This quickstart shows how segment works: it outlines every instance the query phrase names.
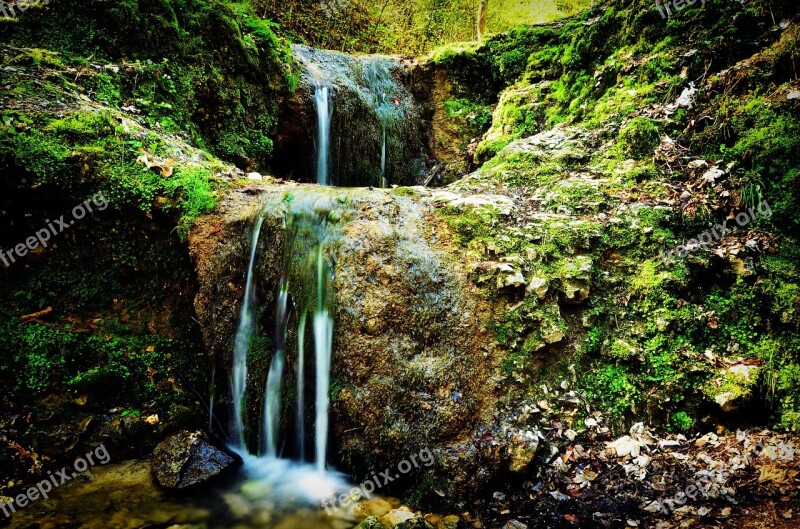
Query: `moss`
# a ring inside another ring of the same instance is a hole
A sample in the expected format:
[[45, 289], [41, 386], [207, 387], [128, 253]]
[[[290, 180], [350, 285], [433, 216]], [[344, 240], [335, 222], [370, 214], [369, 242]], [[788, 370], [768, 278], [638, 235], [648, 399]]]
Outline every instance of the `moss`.
[[638, 117], [633, 119], [619, 131], [619, 141], [622, 152], [629, 156], [636, 158], [642, 158], [652, 154], [655, 148], [660, 141], [660, 135], [658, 127], [648, 118]]
[[490, 106], [474, 102], [467, 99], [462, 98], [460, 99], [452, 99], [444, 102], [445, 111], [451, 119], [463, 122], [462, 134], [466, 137], [473, 138], [480, 135], [486, 131], [492, 123], [492, 114]]
[[695, 421], [688, 413], [681, 411], [672, 415], [669, 425], [671, 430], [674, 432], [688, 434], [694, 429]]
[[[216, 184], [213, 175], [218, 162], [211, 161], [206, 164], [176, 168], [171, 176], [165, 177], [136, 160], [144, 155], [150, 158], [167, 155], [164, 141], [158, 135], [116, 125], [113, 116], [105, 111], [79, 110], [56, 119], [48, 115], [28, 115], [24, 120], [36, 126], [25, 125], [24, 129], [14, 124], [23, 122], [22, 118], [7, 113], [4, 127], [5, 135], [0, 134], [0, 155], [5, 155], [34, 175], [36, 185], [58, 186], [67, 191], [74, 191], [98, 180], [107, 200], [116, 207], [134, 205], [148, 212], [155, 206], [157, 196], [164, 196], [175, 200], [175, 207], [180, 218], [180, 233], [185, 237], [198, 215], [212, 210], [216, 202]], [[164, 209], [171, 209], [169, 201]]]
[[461, 244], [466, 247], [474, 240], [485, 240], [492, 237], [494, 231], [493, 227], [496, 223], [497, 216], [496, 212], [488, 208], [482, 208], [476, 211], [471, 211], [463, 213], [458, 210], [452, 208], [439, 213], [449, 225], [458, 235], [458, 239]]
[[712, 400], [719, 396], [726, 395], [730, 395], [729, 400], [746, 400], [752, 396], [752, 391], [756, 383], [755, 376], [749, 379], [742, 375], [737, 373], [733, 373], [727, 372], [718, 386], [709, 386], [705, 392]]
[[419, 191], [413, 187], [409, 187], [403, 186], [405, 187], [398, 187], [393, 190], [394, 193], [400, 196], [405, 196], [412, 197], [419, 196]]
[[580, 380], [581, 386], [586, 388], [587, 396], [605, 410], [609, 410], [613, 420], [618, 420], [625, 415], [635, 411], [637, 403], [640, 397], [640, 390], [634, 385], [630, 371], [627, 367], [620, 365], [608, 365], [587, 370]]
[[[276, 128], [277, 100], [284, 94], [297, 88], [298, 77], [289, 46], [275, 35], [275, 25], [256, 16], [249, 1], [235, 3], [213, 0], [147, 1], [131, 0], [123, 2], [95, 0], [78, 6], [51, 5], [49, 16], [38, 19], [27, 17], [12, 26], [0, 28], [3, 39], [20, 47], [41, 46], [60, 50], [56, 60], [44, 60], [41, 50], [24, 51], [12, 61], [21, 62], [28, 57], [42, 68], [56, 69], [48, 78], [66, 86], [79, 85], [89, 97], [114, 107], [125, 105], [141, 113], [148, 126], [173, 132], [183, 130], [200, 146], [204, 146], [219, 156], [243, 166], [268, 164], [272, 151], [272, 136]], [[83, 57], [92, 57], [92, 64], [99, 68], [82, 66]], [[80, 71], [78, 76], [67, 74], [67, 64]], [[226, 50], [222, 57], [217, 50]]]

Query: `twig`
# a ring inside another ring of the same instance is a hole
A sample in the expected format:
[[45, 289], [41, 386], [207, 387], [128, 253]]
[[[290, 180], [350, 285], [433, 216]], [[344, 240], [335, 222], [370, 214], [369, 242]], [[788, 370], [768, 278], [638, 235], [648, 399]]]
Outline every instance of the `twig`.
[[38, 312], [26, 315], [21, 316], [20, 319], [24, 321], [26, 320], [37, 319], [41, 317], [51, 313], [54, 309], [52, 307], [48, 307]]

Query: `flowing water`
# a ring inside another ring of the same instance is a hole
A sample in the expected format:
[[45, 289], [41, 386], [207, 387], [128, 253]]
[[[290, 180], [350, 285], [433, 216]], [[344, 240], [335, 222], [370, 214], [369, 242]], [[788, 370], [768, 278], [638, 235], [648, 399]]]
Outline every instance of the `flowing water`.
[[[245, 460], [245, 472], [259, 481], [272, 495], [289, 481], [295, 497], [319, 500], [336, 491], [342, 483], [337, 474], [328, 472], [327, 448], [329, 435], [330, 377], [334, 331], [332, 276], [334, 265], [334, 253], [339, 235], [339, 223], [348, 206], [332, 187], [288, 193], [277, 212], [266, 207], [254, 220], [244, 296], [234, 347], [231, 386], [234, 408], [234, 447]], [[283, 251], [274, 315], [274, 349], [263, 392], [263, 411], [258, 454], [249, 449], [247, 438], [259, 428], [247, 424], [246, 397], [257, 398], [252, 388], [248, 389], [248, 353], [258, 326], [254, 316], [258, 311], [256, 295], [258, 246], [265, 218], [269, 213], [283, 218]], [[319, 185], [326, 186], [332, 182], [329, 173], [330, 132], [333, 101], [330, 85], [321, 68], [309, 62], [314, 81], [313, 103], [317, 118], [316, 178]], [[294, 403], [288, 403], [286, 381], [291, 374], [296, 381]], [[313, 454], [306, 453], [307, 438], [313, 432]], [[381, 162], [382, 182], [386, 164], [384, 126], [384, 149]], [[372, 76], [382, 80], [390, 77], [387, 69]], [[308, 372], [313, 362], [313, 380], [309, 381]], [[306, 398], [311, 394], [309, 382], [313, 382], [313, 400]], [[290, 336], [297, 336], [294, 348], [289, 342]], [[285, 424], [285, 418], [292, 418], [294, 425]], [[314, 353], [310, 359], [306, 354], [311, 347]], [[313, 469], [314, 478], [309, 478], [309, 469]], [[303, 464], [311, 458], [313, 465]]]
[[318, 529], [340, 529], [354, 524], [329, 517], [320, 506], [318, 498], [328, 498], [341, 488], [341, 484], [331, 477], [320, 477], [313, 467], [300, 465], [284, 460], [248, 457], [242, 472], [217, 481], [213, 485], [188, 493], [170, 493], [154, 485], [148, 461], [131, 461], [92, 468], [86, 473], [53, 491], [48, 499], [35, 502], [13, 514], [8, 527], [12, 529]]
[[[329, 186], [338, 180], [331, 169], [332, 125], [334, 121], [334, 89], [356, 91], [369, 112], [356, 118], [379, 124], [373, 139], [379, 147], [370, 161], [380, 172], [361, 169], [364, 184], [387, 188], [389, 172], [395, 162], [390, 149], [395, 124], [405, 119], [409, 96], [391, 74], [397, 60], [382, 57], [345, 58], [337, 55], [334, 61], [305, 61], [313, 79], [313, 105], [316, 116], [316, 188], [297, 188], [286, 194], [281, 204], [263, 208], [253, 219], [242, 304], [234, 338], [230, 382], [233, 409], [229, 437], [231, 448], [245, 461], [241, 470], [218, 484], [188, 496], [174, 496], [153, 486], [148, 463], [130, 462], [94, 469], [49, 501], [59, 503], [56, 510], [43, 503], [17, 518], [24, 528], [48, 519], [46, 527], [72, 527], [75, 521], [83, 527], [159, 527], [177, 523], [196, 528], [304, 527], [340, 527], [320, 513], [321, 501], [348, 489], [342, 477], [329, 467], [328, 450], [332, 355], [334, 342], [334, 269], [342, 225], [351, 208], [344, 194]], [[270, 316], [274, 318], [273, 352], [265, 382], [258, 387], [249, 387], [261, 371], [250, 354], [256, 337]], [[274, 312], [259, 304], [258, 287], [262, 282], [259, 271], [275, 264], [280, 268]], [[278, 229], [283, 253], [280, 263], [260, 263], [261, 237], [269, 230], [274, 238]], [[125, 496], [133, 487], [140, 491], [127, 506]], [[367, 158], [357, 149], [349, 149], [355, 160]], [[250, 412], [262, 404], [260, 417]]]
[[330, 127], [332, 112], [332, 102], [331, 91], [328, 86], [321, 84], [324, 81], [319, 81], [315, 88], [314, 99], [317, 118], [317, 160], [316, 167], [317, 183], [321, 185], [329, 185], [329, 170], [328, 166], [330, 146]]
[[383, 61], [376, 61], [369, 64], [365, 69], [365, 75], [369, 88], [374, 93], [375, 112], [381, 127], [381, 150], [380, 173], [378, 187], [383, 188], [388, 187], [387, 174], [387, 130], [392, 123], [400, 120], [403, 116], [396, 93], [396, 83], [393, 78], [388, 64]]
[[[343, 482], [337, 474], [327, 470], [327, 449], [329, 433], [330, 377], [334, 330], [332, 283], [335, 255], [341, 222], [349, 207], [347, 201], [335, 188], [321, 187], [294, 191], [287, 194], [277, 208], [265, 208], [254, 221], [245, 292], [235, 344], [231, 390], [233, 394], [237, 450], [244, 459], [246, 474], [258, 480], [273, 495], [290, 481], [295, 498], [318, 501], [343, 487]], [[259, 241], [267, 213], [282, 221], [283, 252], [274, 315], [274, 351], [263, 394], [263, 413], [260, 449], [257, 455], [248, 450], [244, 432], [258, 431], [246, 421], [245, 393], [255, 399], [255, 392], [243, 386], [247, 379], [248, 349], [258, 328], [254, 316], [258, 312], [256, 293]], [[294, 402], [287, 400], [287, 375], [293, 375], [297, 384]], [[307, 464], [306, 439], [313, 431], [313, 464]], [[312, 362], [315, 374], [312, 381], [307, 375]], [[284, 418], [291, 418], [295, 425], [285, 424]], [[289, 343], [289, 336], [296, 336], [296, 343]], [[313, 348], [312, 359], [305, 354]], [[315, 396], [310, 403], [307, 397], [310, 393]], [[295, 443], [290, 447], [293, 434]]]
[[[402, 81], [406, 71], [397, 57], [376, 55], [350, 55], [295, 45], [292, 50], [302, 68], [301, 92], [314, 100], [315, 119], [312, 124], [316, 127], [314, 147], [314, 169], [318, 184], [358, 187], [387, 187], [391, 184], [417, 184], [423, 162], [423, 130], [421, 113], [412, 95]], [[302, 161], [285, 161], [292, 174], [303, 174]]]
[[238, 327], [235, 338], [231, 381], [231, 390], [234, 406], [234, 422], [232, 438], [236, 447], [242, 449], [245, 445], [244, 402], [247, 379], [247, 354], [249, 350], [255, 322], [254, 313], [256, 301], [256, 291], [254, 277], [254, 269], [259, 238], [264, 221], [263, 213], [258, 216], [253, 231], [244, 298]]
[[[284, 313], [284, 303], [291, 303], [293, 318], [281, 318], [276, 339], [276, 358], [278, 349], [285, 354], [285, 338], [291, 332], [297, 336], [296, 346], [292, 351], [294, 374], [297, 381], [296, 396], [293, 415], [295, 423], [296, 459], [306, 460], [306, 432], [312, 428], [314, 443], [313, 459], [318, 473], [324, 473], [327, 465], [327, 452], [330, 376], [334, 323], [332, 309], [334, 298], [331, 283], [333, 272], [333, 255], [339, 235], [339, 221], [346, 208], [345, 202], [338, 197], [334, 189], [324, 188], [317, 190], [307, 190], [288, 196], [284, 203], [286, 233], [281, 283], [277, 314]], [[315, 375], [314, 379], [313, 424], [305, 424], [310, 415], [306, 405], [307, 382], [306, 371], [309, 363], [305, 355], [308, 343], [313, 344]], [[282, 362], [273, 362], [269, 376], [270, 380], [284, 377]], [[282, 426], [276, 422], [269, 434], [277, 439]], [[276, 407], [280, 405], [280, 396], [269, 395]], [[312, 323], [309, 337], [307, 321]]]

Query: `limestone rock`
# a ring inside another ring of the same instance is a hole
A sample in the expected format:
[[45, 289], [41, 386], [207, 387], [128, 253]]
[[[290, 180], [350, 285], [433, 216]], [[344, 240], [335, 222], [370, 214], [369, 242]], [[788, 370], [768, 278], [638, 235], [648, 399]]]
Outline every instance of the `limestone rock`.
[[526, 291], [529, 294], [536, 295], [540, 299], [544, 298], [548, 291], [549, 287], [548, 282], [544, 279], [537, 276], [533, 276], [527, 286]]
[[377, 517], [373, 516], [369, 516], [358, 524], [354, 529], [384, 529], [385, 526], [379, 521]]
[[730, 367], [722, 373], [723, 374], [714, 381], [714, 387], [710, 395], [725, 413], [729, 413], [738, 409], [742, 403], [751, 397], [753, 389], [757, 381], [759, 368], [758, 366], [745, 364], [737, 364]]
[[380, 517], [385, 515], [392, 510], [392, 506], [389, 502], [382, 498], [376, 497], [358, 504], [355, 509], [355, 513], [360, 516], [375, 517]]
[[551, 344], [559, 342], [563, 340], [565, 336], [562, 330], [558, 326], [553, 326], [553, 327], [541, 330], [541, 337], [547, 344]]
[[520, 432], [514, 434], [508, 448], [511, 461], [509, 467], [512, 472], [520, 472], [526, 469], [531, 463], [535, 457], [539, 442], [537, 435], [531, 432]]
[[424, 521], [435, 529], [459, 529], [460, 525], [460, 519], [458, 516], [452, 515], [445, 516], [433, 514], [429, 514], [424, 517]]
[[154, 452], [151, 470], [158, 483], [168, 489], [182, 489], [204, 483], [241, 463], [239, 459], [225, 452], [213, 445], [206, 434], [202, 432], [181, 431], [165, 440], [157, 446]]
[[565, 279], [562, 281], [563, 285], [563, 291], [567, 300], [578, 303], [588, 299], [590, 291], [589, 287], [585, 282], [574, 279]]

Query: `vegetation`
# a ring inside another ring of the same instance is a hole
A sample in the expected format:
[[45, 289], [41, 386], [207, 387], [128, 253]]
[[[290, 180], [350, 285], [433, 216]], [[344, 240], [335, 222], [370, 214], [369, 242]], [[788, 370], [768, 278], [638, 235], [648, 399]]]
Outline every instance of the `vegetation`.
[[[532, 394], [557, 371], [577, 362], [583, 366], [578, 382], [589, 398], [617, 420], [633, 415], [659, 421], [678, 432], [719, 418], [721, 404], [758, 413], [767, 408], [771, 426], [798, 431], [797, 391], [788, 384], [797, 371], [796, 266], [790, 264], [797, 241], [796, 190], [799, 172], [796, 101], [789, 98], [794, 75], [787, 65], [796, 60], [796, 30], [775, 34], [772, 22], [792, 12], [787, 2], [753, 3], [739, 7], [720, 1], [685, 9], [665, 23], [644, 1], [628, 9], [613, 2], [580, 15], [561, 26], [524, 28], [491, 38], [481, 45], [454, 45], [435, 50], [430, 59], [455, 78], [454, 93], [470, 102], [496, 103], [492, 125], [476, 152], [476, 162], [485, 162], [481, 170], [455, 185], [462, 190], [511, 185], [529, 196], [539, 208], [536, 219], [525, 213], [505, 217], [474, 212], [442, 210], [443, 216], [474, 260], [493, 258], [515, 264], [512, 272], [544, 279], [549, 284], [548, 296], [533, 305], [520, 289], [505, 288], [502, 274], [489, 282], [489, 293], [520, 307], [497, 318], [496, 339], [508, 349], [501, 372]], [[701, 251], [682, 261], [663, 264], [656, 256], [732, 214], [762, 202], [768, 200], [773, 214], [750, 227], [779, 231], [784, 238], [770, 250], [720, 258]], [[705, 174], [685, 165], [691, 158], [726, 168], [724, 181], [695, 194], [680, 192]], [[560, 306], [570, 342], [547, 344], [539, 338], [552, 324], [538, 315]], [[690, 82], [705, 75], [709, 60], [717, 66], [708, 88], [692, 92]], [[708, 366], [709, 355], [743, 363], [731, 373]], [[688, 50], [677, 36], [688, 24], [701, 33]], [[576, 255], [591, 258], [585, 276], [574, 275]], [[688, 157], [676, 171], [669, 149]], [[580, 317], [565, 315], [565, 309], [580, 301]], [[695, 125], [702, 115], [714, 116], [711, 127]], [[726, 69], [740, 61], [747, 65], [740, 75]], [[769, 49], [751, 58], [757, 40]], [[691, 98], [692, 106], [678, 104], [682, 95]], [[773, 83], [768, 91], [760, 88], [764, 78]], [[665, 136], [679, 148], [662, 146]], [[677, 215], [661, 205], [676, 204]], [[488, 284], [482, 271], [474, 279]]]
[[[477, 40], [477, 29], [480, 0], [438, 0], [433, 2], [420, 0], [383, 0], [373, 3], [356, 0], [321, 2], [317, 0], [254, 0], [258, 13], [279, 23], [285, 35], [295, 41], [301, 41], [322, 48], [348, 52], [389, 53], [423, 53], [447, 43]], [[505, 32], [519, 25], [546, 23], [578, 12], [591, 5], [589, 0], [558, 1], [554, 0], [490, 0], [488, 4], [487, 35]]]
[[[445, 194], [414, 187], [396, 188], [391, 197], [406, 202], [437, 203], [436, 213], [414, 219], [451, 259], [467, 298], [479, 292], [480, 317], [488, 321], [485, 367], [500, 386], [485, 390], [509, 410], [548, 398], [555, 380], [589, 403], [570, 418], [579, 424], [587, 408], [598, 410], [619, 433], [641, 420], [674, 433], [754, 423], [800, 432], [800, 196], [800, 139], [797, 7], [788, 0], [706, 0], [663, 19], [649, 0], [558, 3], [490, 0], [486, 36], [476, 40], [478, 0], [335, 3], [327, 14], [318, 0], [92, 0], [36, 7], [19, 20], [0, 19], [0, 67], [5, 75], [0, 91], [0, 249], [11, 247], [87, 198], [101, 192], [110, 207], [4, 270], [0, 291], [0, 392], [11, 414], [29, 408], [76, 419], [103, 418], [97, 438], [110, 435], [132, 454], [142, 454], [167, 430], [200, 423], [200, 395], [212, 384], [205, 369], [207, 345], [194, 318], [198, 265], [189, 259], [188, 242], [200, 232], [211, 240], [219, 228], [202, 218], [261, 179], [273, 162], [281, 108], [301, 84], [290, 43], [303, 42], [340, 50], [420, 54], [408, 82], [436, 80], [423, 109], [431, 145], [440, 140], [440, 121], [458, 157]], [[471, 375], [464, 362], [457, 372], [432, 372], [425, 351], [437, 335], [451, 332], [448, 321], [434, 321], [425, 304], [452, 305], [416, 283], [427, 256], [413, 256], [383, 279], [383, 255], [370, 257], [375, 285], [411, 291], [420, 301], [409, 320], [420, 350], [404, 372], [371, 380], [392, 405], [372, 423], [383, 446], [405, 446], [439, 424], [415, 430], [427, 410], [446, 411], [455, 425], [462, 415], [490, 415], [448, 380]], [[660, 257], [712, 228], [767, 205], [770, 213], [680, 258]], [[251, 376], [265, 378], [274, 344], [262, 335], [253, 341]], [[333, 401], [355, 408], [361, 389], [347, 379], [333, 381]], [[387, 325], [381, 307], [370, 306], [375, 315], [357, 324], [377, 333]], [[404, 399], [413, 391], [425, 395], [425, 411]], [[219, 287], [239, 294], [234, 280]], [[260, 403], [251, 401], [248, 412], [258, 416]], [[443, 167], [449, 160], [430, 160], [430, 167]], [[236, 312], [226, 303], [215, 314]], [[38, 443], [34, 432], [20, 442]], [[158, 415], [161, 426], [143, 423]]]

